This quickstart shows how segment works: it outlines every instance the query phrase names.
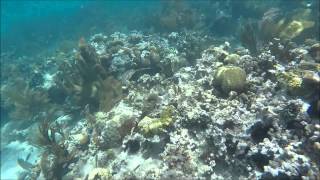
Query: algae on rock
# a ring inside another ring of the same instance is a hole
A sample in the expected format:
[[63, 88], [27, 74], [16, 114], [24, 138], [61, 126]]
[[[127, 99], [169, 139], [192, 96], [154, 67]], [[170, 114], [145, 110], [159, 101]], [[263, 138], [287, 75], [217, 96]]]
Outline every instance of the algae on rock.
[[88, 175], [88, 178], [86, 179], [90, 180], [94, 180], [98, 179], [105, 180], [109, 180], [111, 179], [111, 175], [109, 169], [105, 168], [94, 168], [93, 171], [92, 169]]
[[290, 95], [295, 96], [300, 96], [307, 99], [311, 97], [316, 94], [319, 90], [319, 86], [320, 82], [319, 77], [315, 77], [314, 73], [313, 73], [309, 71], [302, 71], [294, 70], [296, 71], [290, 70], [292, 71], [283, 72], [276, 74], [276, 76], [280, 84], [281, 85], [285, 88]]
[[173, 107], [171, 106], [169, 106], [161, 113], [160, 118], [153, 118], [146, 116], [138, 123], [138, 127], [143, 134], [147, 135], [154, 134], [159, 132], [165, 128], [171, 125], [174, 121], [173, 117], [172, 119], [173, 113]]

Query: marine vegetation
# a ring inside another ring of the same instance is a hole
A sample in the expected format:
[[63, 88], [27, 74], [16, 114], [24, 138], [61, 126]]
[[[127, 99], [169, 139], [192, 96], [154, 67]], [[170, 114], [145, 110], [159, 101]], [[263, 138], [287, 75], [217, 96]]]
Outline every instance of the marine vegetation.
[[[39, 164], [41, 172], [45, 179], [49, 179], [60, 180], [66, 174], [68, 170], [68, 165], [75, 160], [75, 154], [68, 151], [66, 146], [64, 144], [64, 135], [61, 131], [61, 128], [58, 126], [54, 126], [47, 121], [42, 121], [39, 125], [38, 130], [38, 134], [33, 142], [37, 146], [44, 149]], [[61, 140], [57, 140], [57, 135], [59, 135], [63, 138]]]
[[13, 83], [6, 86], [2, 87], [1, 92], [4, 98], [2, 98], [2, 105], [8, 109], [9, 115], [13, 120], [20, 121], [21, 125], [28, 125], [32, 124], [32, 121], [35, 121], [37, 117], [41, 113], [45, 113], [49, 111], [53, 111], [54, 105], [51, 104], [46, 91], [40, 89], [36, 90], [30, 87], [26, 82], [21, 79], [16, 79]]
[[183, 1], [179, 0], [172, 0], [174, 1], [161, 2], [163, 3], [163, 7], [161, 12], [153, 17], [152, 21], [156, 27], [164, 31], [176, 31], [180, 29], [185, 28], [190, 29], [194, 27], [196, 23], [196, 17], [194, 9], [190, 8], [188, 4]]
[[262, 19], [258, 21], [251, 21], [242, 25], [240, 32], [240, 39], [243, 45], [247, 47], [252, 53], [256, 53], [263, 45], [275, 39], [279, 39], [283, 41], [286, 41], [294, 39], [306, 39], [310, 35], [319, 33], [316, 24], [312, 19], [311, 9], [298, 9], [290, 14], [284, 14], [280, 9], [276, 8], [269, 8], [263, 15]]

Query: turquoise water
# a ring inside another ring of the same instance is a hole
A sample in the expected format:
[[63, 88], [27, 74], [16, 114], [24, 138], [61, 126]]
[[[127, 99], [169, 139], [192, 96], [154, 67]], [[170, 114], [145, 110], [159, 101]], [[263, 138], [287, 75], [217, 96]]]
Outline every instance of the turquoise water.
[[31, 53], [44, 46], [49, 47], [63, 40], [77, 40], [81, 37], [86, 37], [95, 33], [101, 32], [124, 31], [128, 31], [131, 29], [139, 29], [143, 30], [145, 28], [143, 20], [148, 17], [150, 12], [160, 7], [159, 2], [155, 1], [146, 2], [142, 1], [79, 1], [73, 0], [71, 1], [1, 1], [1, 40], [3, 49], [15, 49], [23, 51], [25, 53]]
[[[5, 0], [1, 2], [1, 35], [2, 49], [15, 49], [20, 50], [26, 53], [41, 49], [40, 46], [45, 46], [49, 47], [63, 40], [76, 40], [83, 36], [86, 37], [92, 34], [100, 32], [128, 31], [133, 30], [149, 31], [151, 29], [156, 32], [161, 32], [166, 29], [158, 28], [152, 17], [164, 10], [170, 1], [79, 1], [75, 0], [69, 1], [14, 1]], [[303, 1], [296, 0], [290, 1], [278, 0], [274, 0], [269, 3], [249, 0], [231, 1], [203, 1], [187, 1], [187, 6], [191, 6], [200, 11], [204, 17], [207, 24], [206, 30], [211, 31], [218, 35], [230, 36], [235, 34], [240, 23], [238, 18], [251, 19], [255, 19], [263, 14], [263, 11], [272, 7], [280, 7], [283, 12], [290, 13], [291, 10], [298, 7], [308, 7], [314, 10], [314, 16], [316, 17], [318, 13], [317, 8], [319, 3], [315, 0]], [[213, 22], [215, 18], [218, 18], [222, 16], [221, 21]], [[245, 1], [249, 6], [243, 5]]]
[[1, 153], [1, 180], [44, 180], [69, 180], [73, 179], [96, 180], [135, 180], [146, 179], [151, 180], [264, 179], [320, 179], [320, 57], [319, 0], [115, 0], [1, 0]]

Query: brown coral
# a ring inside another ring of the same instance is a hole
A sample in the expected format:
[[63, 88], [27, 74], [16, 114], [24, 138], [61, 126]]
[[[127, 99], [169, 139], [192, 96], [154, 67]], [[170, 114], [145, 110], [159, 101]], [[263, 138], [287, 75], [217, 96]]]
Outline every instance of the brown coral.
[[100, 58], [93, 47], [85, 43], [82, 38], [79, 43], [79, 53], [76, 58], [73, 64], [65, 63], [69, 66], [60, 67], [62, 72], [59, 77], [61, 77], [56, 79], [57, 85], [78, 105], [82, 108], [89, 104], [91, 112], [100, 109], [107, 111], [110, 110], [113, 105], [121, 98], [121, 83], [114, 78], [110, 76], [105, 66], [106, 62], [105, 56]]

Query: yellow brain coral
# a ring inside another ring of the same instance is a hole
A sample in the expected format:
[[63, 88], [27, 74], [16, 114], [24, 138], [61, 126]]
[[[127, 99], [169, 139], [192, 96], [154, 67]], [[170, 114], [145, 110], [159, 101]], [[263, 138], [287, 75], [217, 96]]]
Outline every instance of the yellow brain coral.
[[240, 92], [244, 90], [246, 83], [246, 73], [242, 68], [234, 66], [223, 66], [217, 69], [215, 76], [215, 84], [221, 88], [225, 93], [227, 93], [231, 91], [235, 91]]

